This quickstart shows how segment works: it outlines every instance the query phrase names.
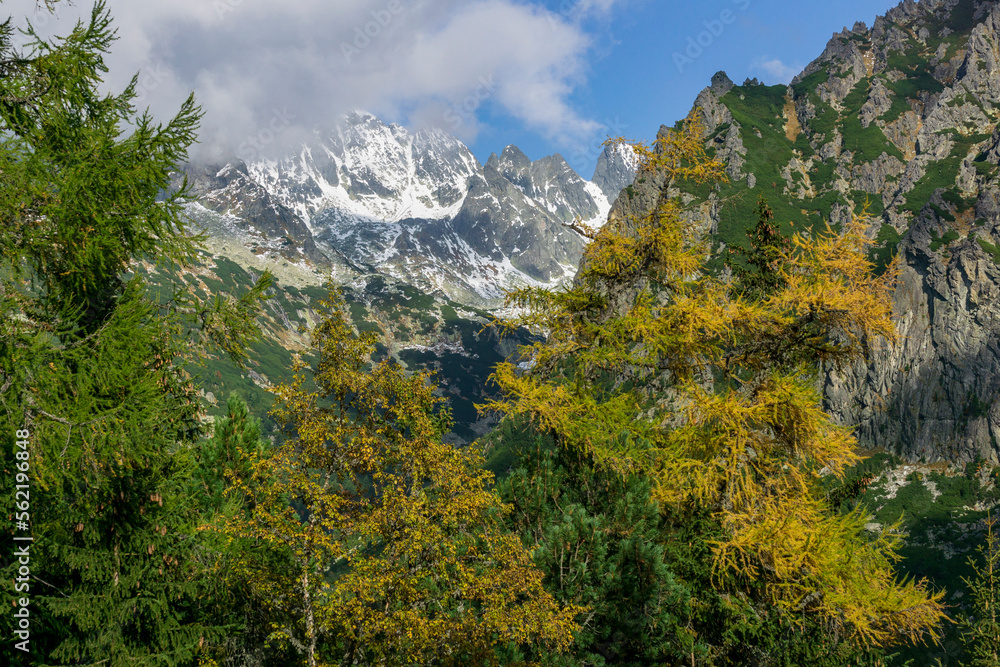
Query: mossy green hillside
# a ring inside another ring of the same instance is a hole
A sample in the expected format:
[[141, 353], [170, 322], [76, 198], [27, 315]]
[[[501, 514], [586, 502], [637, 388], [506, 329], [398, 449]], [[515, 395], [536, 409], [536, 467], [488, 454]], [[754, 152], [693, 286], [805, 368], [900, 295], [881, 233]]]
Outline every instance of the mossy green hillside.
[[784, 195], [786, 183], [781, 171], [794, 159], [811, 164], [810, 179], [814, 184], [824, 176], [817, 167], [823, 162], [813, 158], [814, 152], [804, 132], [791, 142], [786, 135], [784, 111], [787, 90], [785, 86], [749, 86], [736, 86], [721, 99], [741, 127], [740, 136], [746, 150], [743, 171], [754, 175], [755, 187], [749, 188], [745, 180], [724, 184], [717, 190], [720, 201], [720, 222], [718, 228], [718, 240], [730, 246], [744, 242], [746, 232], [755, 222], [754, 210], [760, 196], [764, 196], [772, 207], [776, 220], [786, 234], [804, 230], [814, 231], [824, 227], [835, 204], [844, 201], [839, 193], [824, 192], [813, 198], [798, 200]]
[[[753, 209], [761, 194], [768, 199], [784, 234], [824, 229], [835, 207], [845, 206], [859, 215], [867, 207], [867, 215], [879, 218], [886, 213], [883, 197], [899, 179], [889, 174], [884, 192], [844, 191], [840, 178], [852, 179], [860, 166], [888, 156], [905, 163], [908, 159], [887, 136], [885, 127], [909, 109], [926, 103], [927, 95], [942, 91], [945, 85], [933, 77], [939, 60], [938, 46], [964, 43], [972, 26], [972, 3], [964, 0], [955, 7], [958, 30], [923, 43], [908, 37], [903, 49], [891, 52], [886, 71], [860, 79], [841, 102], [825, 103], [818, 89], [831, 80], [833, 64], [826, 64], [791, 86], [737, 85], [721, 98], [739, 128], [744, 148], [742, 171], [753, 177], [715, 187], [720, 209], [715, 248], [742, 243], [747, 229], [754, 223]], [[984, 160], [981, 150], [990, 137], [967, 124], [938, 132], [952, 144], [946, 158], [927, 164], [923, 174], [895, 206], [912, 220], [938, 196], [946, 204], [932, 206], [939, 219], [951, 224], [975, 206], [975, 197], [959, 191], [957, 184], [962, 162], [972, 157], [978, 176], [995, 178], [998, 167]], [[865, 127], [859, 119], [877, 79], [888, 89], [892, 107]], [[880, 271], [885, 269], [901, 239], [896, 230], [883, 225], [870, 255]], [[813, 109], [800, 132], [790, 128], [786, 115], [789, 97]], [[922, 19], [934, 36], [948, 22], [929, 13]], [[863, 53], [873, 48], [868, 37], [857, 35], [845, 40], [856, 43]], [[731, 131], [729, 122], [716, 129], [709, 145], [722, 146], [722, 141], [711, 141]], [[946, 233], [933, 241], [936, 251], [956, 239], [955, 235]], [[842, 152], [826, 150], [818, 150], [838, 136]], [[693, 192], [703, 200], [712, 194], [706, 187]], [[721, 256], [710, 263], [713, 270], [719, 269], [725, 261]], [[982, 104], [959, 96], [953, 104]], [[844, 172], [844, 152], [850, 155]]]

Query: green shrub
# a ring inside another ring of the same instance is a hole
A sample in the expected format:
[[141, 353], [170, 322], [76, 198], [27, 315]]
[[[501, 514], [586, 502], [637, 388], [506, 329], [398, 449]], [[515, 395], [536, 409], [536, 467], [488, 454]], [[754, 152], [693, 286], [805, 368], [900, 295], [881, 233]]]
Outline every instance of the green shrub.
[[902, 238], [892, 225], [887, 223], [883, 223], [879, 230], [876, 240], [869, 252], [869, 258], [875, 266], [875, 272], [879, 275], [884, 274], [897, 252], [898, 245]]
[[942, 236], [938, 237], [936, 233], [932, 233], [932, 241], [930, 245], [930, 249], [935, 252], [939, 250], [943, 247], [946, 247], [959, 238], [958, 233], [952, 229], [948, 229]]
[[1000, 264], [1000, 247], [988, 242], [985, 239], [977, 237], [976, 240], [982, 249], [992, 258], [995, 263]]

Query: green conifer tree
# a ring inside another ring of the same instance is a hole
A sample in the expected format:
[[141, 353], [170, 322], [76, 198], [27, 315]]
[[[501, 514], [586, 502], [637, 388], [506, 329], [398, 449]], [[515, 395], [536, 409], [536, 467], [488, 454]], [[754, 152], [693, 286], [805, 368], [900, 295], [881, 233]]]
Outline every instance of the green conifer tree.
[[211, 437], [202, 442], [196, 453], [197, 466], [192, 485], [191, 493], [201, 495], [203, 504], [215, 512], [223, 511], [226, 500], [226, 491], [234, 477], [241, 479], [249, 475], [252, 458], [265, 455], [267, 447], [262, 435], [260, 419], [251, 414], [245, 401], [234, 393], [228, 399], [226, 416], [215, 421]]
[[652, 498], [650, 480], [638, 475], [617, 476], [598, 466], [584, 453], [556, 448], [553, 442], [522, 423], [499, 446], [511, 446], [512, 441], [521, 440], [520, 465], [498, 485], [503, 498], [512, 508], [507, 520], [527, 544], [534, 547], [534, 561], [546, 575], [545, 585], [561, 603], [587, 607], [571, 652], [564, 656], [544, 653], [530, 656], [547, 665], [637, 665], [685, 663], [691, 654], [705, 656], [705, 646], [700, 646], [691, 620], [697, 613], [691, 604], [697, 593], [679, 574], [680, 553], [657, 503]]
[[[199, 531], [204, 548], [205, 568], [216, 585], [207, 614], [214, 625], [230, 628], [225, 636], [213, 637], [206, 643], [201, 663], [205, 665], [242, 665], [289, 664], [294, 658], [268, 646], [268, 636], [276, 620], [258, 600], [258, 592], [246, 585], [245, 579], [233, 571], [249, 551], [260, 551], [259, 545], [250, 540], [231, 539], [223, 535], [223, 527], [235, 517], [252, 508], [245, 494], [235, 492], [235, 486], [245, 483], [254, 474], [253, 462], [267, 455], [269, 446], [262, 436], [260, 419], [254, 416], [241, 398], [234, 394], [227, 400], [227, 415], [215, 420], [211, 436], [200, 443], [195, 454], [197, 462], [188, 493], [200, 501], [202, 522]], [[277, 571], [287, 570], [290, 564], [276, 556], [267, 565]], [[273, 484], [276, 480], [264, 479], [263, 484]]]
[[[166, 125], [134, 110], [136, 79], [120, 94], [101, 94], [104, 57], [116, 37], [108, 10], [102, 1], [65, 37], [46, 41], [29, 28], [19, 47], [12, 18], [0, 25], [0, 443], [4, 461], [0, 510], [12, 510], [16, 430], [27, 430], [30, 489], [32, 660], [35, 664], [190, 664], [207, 639], [225, 630], [203, 623], [207, 588], [196, 527], [201, 509], [187, 492], [195, 464], [190, 451], [201, 432], [196, 388], [184, 367], [212, 342], [239, 362], [259, 330], [253, 321], [271, 277], [266, 275], [242, 298], [203, 303], [179, 290], [163, 305], [150, 300], [142, 278], [128, 275], [138, 260], [187, 262], [198, 245], [182, 217], [187, 189], [170, 190], [170, 178], [194, 140], [201, 112], [190, 97]], [[11, 643], [5, 642], [0, 650], [10, 659]], [[4, 553], [5, 577], [13, 565]]]
[[962, 618], [963, 634], [963, 641], [972, 659], [968, 664], [972, 667], [1000, 667], [1000, 584], [1000, 540], [994, 531], [996, 520], [991, 517], [986, 522], [986, 542], [978, 548], [981, 562], [971, 557], [967, 560], [974, 573], [973, 579], [964, 579], [972, 594], [972, 613]]
[[783, 286], [784, 282], [780, 269], [783, 263], [784, 254], [790, 249], [790, 241], [782, 235], [766, 198], [762, 195], [755, 210], [758, 217], [756, 225], [747, 231], [748, 247], [736, 245], [730, 249], [730, 254], [736, 257], [742, 262], [734, 267], [734, 275], [737, 291], [746, 298], [759, 299], [773, 293]]

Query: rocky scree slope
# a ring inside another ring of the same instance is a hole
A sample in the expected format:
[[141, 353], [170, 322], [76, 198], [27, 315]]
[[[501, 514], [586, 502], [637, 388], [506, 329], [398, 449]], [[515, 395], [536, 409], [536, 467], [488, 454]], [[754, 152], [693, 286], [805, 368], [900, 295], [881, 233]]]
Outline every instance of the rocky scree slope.
[[[869, 363], [842, 373], [828, 372], [823, 385], [827, 406], [843, 423], [855, 424], [862, 445], [885, 448], [908, 458], [1000, 461], [1000, 182], [1000, 2], [978, 0], [906, 0], [868, 27], [861, 23], [834, 35], [823, 53], [787, 86], [764, 86], [752, 79], [739, 86], [719, 72], [695, 102], [706, 124], [710, 150], [725, 162], [730, 183], [683, 193], [706, 231], [714, 235], [715, 269], [721, 269], [720, 252], [733, 242], [744, 243], [746, 230], [755, 223], [753, 209], [760, 194], [767, 197], [785, 234], [821, 229], [828, 220], [835, 228], [866, 210], [871, 217], [872, 257], [881, 271], [898, 252], [902, 269], [892, 302], [899, 342], [875, 349]], [[610, 213], [619, 225], [650, 209], [662, 193], [663, 178], [646, 177], [627, 188]]]

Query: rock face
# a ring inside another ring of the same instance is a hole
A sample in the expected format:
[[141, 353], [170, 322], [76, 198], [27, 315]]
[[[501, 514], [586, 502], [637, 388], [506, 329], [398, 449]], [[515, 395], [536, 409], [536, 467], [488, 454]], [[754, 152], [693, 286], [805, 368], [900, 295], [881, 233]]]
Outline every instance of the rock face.
[[430, 129], [412, 133], [398, 125], [385, 123], [371, 114], [355, 112], [343, 118], [332, 131], [314, 133], [312, 141], [297, 153], [280, 160], [258, 160], [247, 166], [254, 179], [306, 220], [323, 210], [334, 208], [356, 216], [379, 220], [396, 221], [408, 218], [440, 219], [452, 216], [460, 207], [464, 198], [468, 179], [481, 170], [478, 162], [469, 150], [457, 139], [440, 130]]
[[[859, 189], [881, 195], [888, 208], [871, 231], [886, 239], [896, 236], [874, 228], [878, 224], [903, 233], [897, 247], [902, 262], [893, 302], [898, 338], [895, 344], [876, 346], [869, 363], [843, 373], [829, 372], [824, 386], [829, 408], [845, 423], [857, 425], [861, 442], [897, 451], [909, 458], [1000, 461], [1000, 255], [995, 247], [1000, 239], [1000, 193], [996, 183], [998, 156], [989, 154], [1000, 113], [1000, 76], [995, 59], [1000, 39], [1000, 8], [995, 2], [951, 2], [904, 3], [876, 22], [871, 35], [875, 79], [862, 117], [882, 126], [908, 81], [918, 77], [923, 85], [910, 87], [905, 120], [885, 135], [907, 153], [908, 164], [885, 162]], [[915, 64], [917, 72], [897, 78], [906, 59]], [[923, 44], [904, 34], [922, 37]]]
[[[767, 197], [786, 234], [840, 224], [867, 208], [873, 245], [871, 257], [881, 271], [897, 252], [902, 264], [892, 303], [899, 340], [891, 344], [874, 344], [868, 363], [824, 376], [825, 405], [842, 423], [855, 425], [862, 445], [887, 449], [914, 459], [966, 461], [981, 458], [1000, 463], [1000, 183], [1000, 55], [1000, 2], [980, 0], [907, 0], [876, 20], [871, 29], [860, 23], [833, 36], [823, 53], [787, 86], [735, 85], [720, 72], [695, 101], [708, 130], [707, 143], [726, 164], [730, 181], [706, 196], [690, 197], [705, 229], [715, 234], [716, 248], [741, 242], [754, 220], [751, 206], [762, 195]], [[611, 219], [621, 221], [647, 211], [662, 194], [663, 180], [644, 178], [612, 208]]]
[[638, 159], [631, 147], [625, 144], [619, 144], [614, 146], [607, 146], [599, 157], [591, 182], [600, 188], [609, 201], [613, 202], [620, 192], [633, 183], [638, 165]]
[[330, 261], [317, 247], [311, 232], [305, 222], [289, 208], [280, 202], [250, 176], [246, 164], [238, 160], [222, 165], [202, 165], [189, 167], [186, 171], [191, 192], [203, 206], [218, 213], [231, 215], [247, 222], [246, 226], [255, 231], [283, 256], [290, 259], [304, 258], [320, 267], [329, 267]]
[[586, 182], [572, 170], [561, 155], [557, 154], [532, 162], [515, 146], [507, 146], [499, 158], [493, 154], [485, 167], [495, 169], [502, 178], [513, 184], [530, 200], [543, 205], [546, 210], [562, 221], [570, 222], [579, 217], [585, 220], [595, 220], [607, 214], [607, 197], [600, 188]]
[[346, 117], [334, 131], [316, 134], [313, 142], [287, 158], [245, 164], [237, 159], [222, 165], [190, 165], [186, 171], [200, 205], [234, 220], [236, 225], [263, 237], [256, 247], [326, 268], [332, 263], [337, 274], [382, 273], [433, 293], [467, 303], [489, 305], [501, 299], [505, 288], [523, 284], [553, 285], [572, 277], [583, 251], [583, 239], [564, 225], [578, 219], [593, 225], [604, 224], [612, 201], [633, 178], [635, 166], [629, 150], [610, 146], [601, 157], [599, 183], [585, 181], [557, 154], [533, 162], [513, 145], [481, 165], [460, 141], [438, 130], [409, 131], [397, 125], [388, 125], [368, 114], [355, 113]]
[[845, 373], [832, 372], [827, 375], [825, 391], [829, 404], [845, 423], [857, 424], [861, 442], [883, 446], [899, 443], [894, 449], [911, 458], [962, 461], [981, 459], [996, 461], [1000, 418], [1000, 268], [973, 240], [955, 241], [946, 259], [932, 249], [934, 235], [944, 233], [937, 223], [926, 217], [913, 225], [899, 248], [904, 261], [892, 304], [899, 338], [897, 344], [876, 346], [869, 364]]

